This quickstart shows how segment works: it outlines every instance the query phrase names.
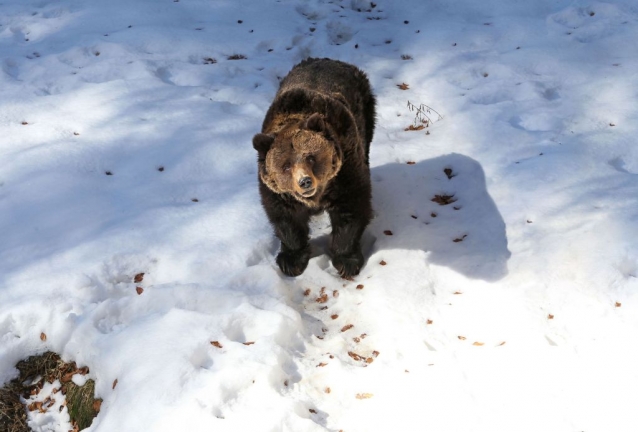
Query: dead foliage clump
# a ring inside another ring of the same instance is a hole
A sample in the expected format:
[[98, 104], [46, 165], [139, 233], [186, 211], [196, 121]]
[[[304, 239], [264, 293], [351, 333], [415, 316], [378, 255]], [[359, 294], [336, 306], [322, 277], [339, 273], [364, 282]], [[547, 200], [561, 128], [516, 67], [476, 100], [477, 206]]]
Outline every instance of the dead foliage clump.
[[[100, 409], [101, 399], [94, 399], [95, 384], [94, 380], [87, 380], [85, 384], [81, 386], [76, 385], [72, 380], [74, 374], [86, 375], [89, 371], [88, 367], [78, 368], [75, 362], [68, 363], [61, 360], [58, 354], [50, 352], [30, 357], [19, 362], [16, 366], [20, 375], [0, 389], [0, 430], [10, 432], [28, 432], [26, 409], [30, 409], [21, 402], [20, 397], [27, 399], [40, 392], [45, 382], [52, 383], [58, 380], [61, 384], [60, 392], [66, 397], [66, 404], [74, 430], [81, 430], [90, 426]], [[46, 408], [30, 404], [31, 408], [42, 410]]]

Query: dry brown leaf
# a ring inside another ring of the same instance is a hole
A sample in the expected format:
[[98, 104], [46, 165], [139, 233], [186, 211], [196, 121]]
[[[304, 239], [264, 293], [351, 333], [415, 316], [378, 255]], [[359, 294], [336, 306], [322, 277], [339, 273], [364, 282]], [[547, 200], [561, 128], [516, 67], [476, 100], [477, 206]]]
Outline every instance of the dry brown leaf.
[[366, 399], [372, 398], [373, 396], [373, 394], [369, 393], [358, 393], [356, 396], [356, 398], [361, 400]]
[[34, 402], [28, 405], [28, 410], [32, 412], [32, 411], [39, 410], [42, 408], [42, 402], [36, 401], [38, 402]]
[[214, 346], [221, 349], [222, 348], [224, 347], [217, 341], [211, 341], [210, 343]]
[[138, 283], [142, 282], [144, 277], [145, 273], [142, 272], [137, 274], [134, 277], [134, 283]]
[[311, 292], [311, 291], [309, 288], [304, 291], [304, 296], [308, 296]]
[[99, 413], [101, 408], [102, 400], [100, 399], [95, 399], [93, 403], [93, 410], [97, 413]]
[[550, 320], [554, 319], [554, 315], [552, 314], [548, 314], [547, 318]]
[[141, 295], [144, 291], [144, 289], [143, 288], [138, 286], [137, 288], [136, 286], [136, 291], [138, 295]]
[[364, 288], [364, 285], [362, 284], [358, 284], [356, 287], [357, 290], [360, 290]]
[[505, 345], [506, 342], [504, 341], [502, 342], [497, 346], [501, 346]]
[[328, 394], [331, 393], [331, 389], [330, 387], [326, 387], [324, 390], [324, 392]]
[[358, 337], [354, 337], [353, 340], [355, 343], [360, 343], [361, 339]]
[[342, 326], [341, 332], [344, 332], [349, 330], [355, 326], [352, 324], [348, 324], [343, 327]]
[[459, 340], [466, 340], [466, 337], [462, 336], [457, 336]]
[[411, 125], [404, 129], [404, 131], [419, 131], [424, 129], [426, 127], [422, 124], [417, 126]]
[[74, 375], [75, 375], [77, 371], [72, 371], [65, 374], [60, 378], [60, 382], [63, 383], [67, 383], [71, 381], [73, 376]]
[[328, 364], [326, 363], [324, 363], [323, 362], [319, 363], [316, 367], [324, 367]]
[[319, 297], [315, 299], [317, 300], [314, 300], [318, 303], [326, 303], [328, 300], [328, 295], [324, 293]]
[[356, 361], [360, 361], [362, 358], [361, 356], [351, 351], [348, 351], [348, 355]]
[[392, 236], [393, 234], [394, 233], [390, 230], [384, 230], [384, 234], [388, 236]]
[[372, 352], [373, 357], [375, 357], [375, 358], [379, 356], [380, 352], [379, 354], [379, 351], [376, 351], [376, 350]]
[[620, 307], [623, 305], [619, 302], [615, 302], [615, 307]]
[[46, 341], [47, 339], [47, 337], [45, 333], [43, 332], [42, 331], [40, 337], [41, 341]]
[[401, 90], [407, 90], [409, 89], [409, 85], [405, 83], [401, 83], [403, 84], [398, 84], [397, 87]]
[[383, 259], [379, 264], [383, 266], [385, 266], [387, 264]]
[[114, 388], [116, 387], [118, 383], [118, 379], [115, 379], [112, 385], [112, 389], [116, 389]]
[[459, 295], [464, 294], [462, 292], [458, 291], [457, 291], [452, 294], [456, 295]]
[[256, 342], [252, 341], [249, 341], [251, 342], [244, 342], [243, 345], [249, 346], [254, 344]]
[[338, 316], [337, 314], [333, 314], [332, 316], [331, 314], [331, 319], [335, 320], [336, 318], [337, 320]]
[[484, 343], [476, 341], [476, 342], [473, 343], [473, 346], [483, 346], [484, 344]]
[[313, 409], [309, 409], [309, 412], [315, 414], [317, 413], [317, 411]]
[[409, 165], [413, 165], [417, 163], [414, 161], [408, 161], [407, 164]]
[[440, 195], [435, 195], [431, 200], [431, 201], [439, 204], [440, 205], [447, 205], [452, 203], [456, 201], [456, 199], [454, 199], [454, 194], [450, 195], [447, 195], [444, 194]]
[[333, 293], [332, 294], [334, 298], [337, 298], [339, 296], [339, 292], [337, 290], [333, 290]]
[[448, 178], [449, 179], [453, 178], [455, 175], [452, 170], [451, 168], [446, 168], [445, 167], [444, 172]]

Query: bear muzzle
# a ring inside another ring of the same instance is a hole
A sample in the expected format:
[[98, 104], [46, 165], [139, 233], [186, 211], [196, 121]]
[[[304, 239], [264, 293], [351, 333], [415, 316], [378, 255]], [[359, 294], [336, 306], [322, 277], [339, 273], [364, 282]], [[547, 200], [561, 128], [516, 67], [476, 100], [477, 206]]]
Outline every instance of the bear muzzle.
[[307, 191], [311, 189], [313, 189], [313, 181], [311, 177], [307, 176], [301, 178], [298, 183], [302, 190]]
[[316, 189], [317, 184], [316, 180], [312, 174], [308, 170], [304, 169], [296, 169], [293, 176], [295, 185], [294, 186], [295, 192], [300, 196], [306, 198], [312, 197], [316, 193], [317, 187]]

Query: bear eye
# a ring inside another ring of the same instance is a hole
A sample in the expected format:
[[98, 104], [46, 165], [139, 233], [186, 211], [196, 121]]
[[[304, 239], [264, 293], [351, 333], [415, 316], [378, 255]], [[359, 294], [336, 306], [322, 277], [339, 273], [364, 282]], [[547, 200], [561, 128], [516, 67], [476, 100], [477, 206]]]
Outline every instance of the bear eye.
[[310, 155], [306, 157], [306, 161], [310, 164], [314, 164], [316, 162], [316, 158], [312, 155]]
[[285, 163], [287, 164], [284, 164], [282, 168], [283, 172], [289, 172], [291, 168], [291, 165], [289, 163]]

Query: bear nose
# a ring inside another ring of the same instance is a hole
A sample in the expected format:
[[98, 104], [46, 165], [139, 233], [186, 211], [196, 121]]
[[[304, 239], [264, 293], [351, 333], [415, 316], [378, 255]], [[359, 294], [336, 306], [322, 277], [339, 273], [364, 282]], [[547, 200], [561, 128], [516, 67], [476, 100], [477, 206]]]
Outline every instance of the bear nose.
[[310, 189], [312, 186], [312, 180], [310, 177], [306, 176], [299, 180], [299, 186], [303, 189]]

